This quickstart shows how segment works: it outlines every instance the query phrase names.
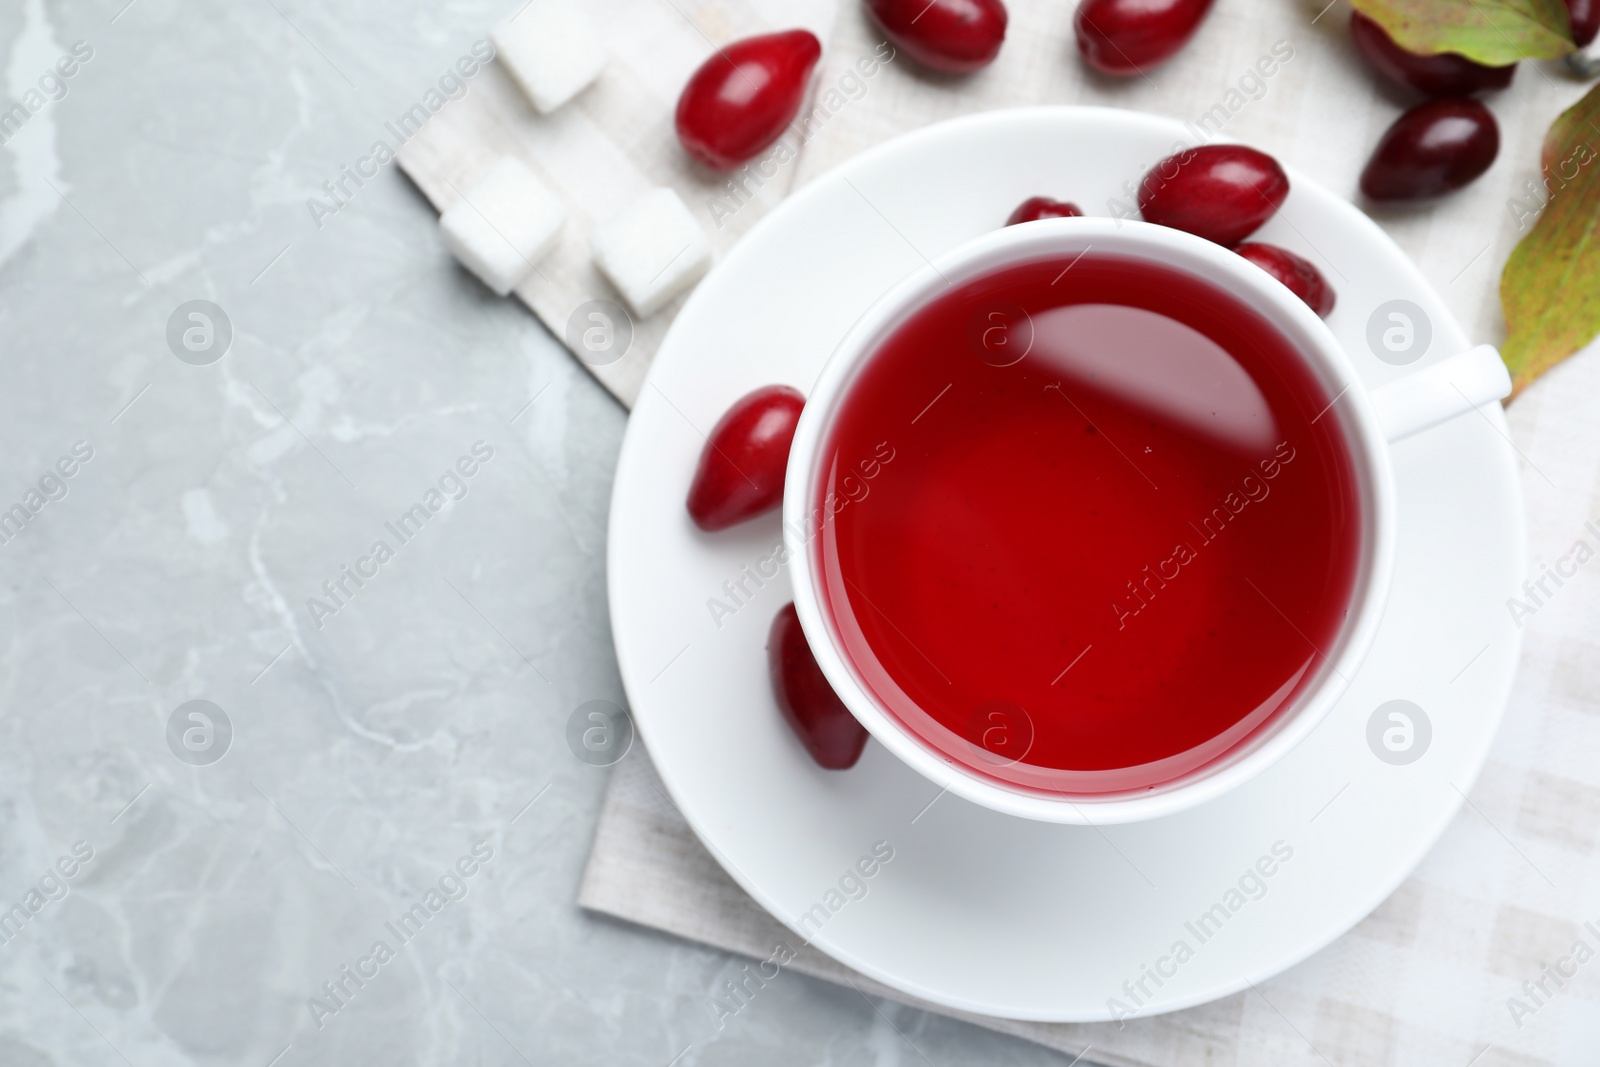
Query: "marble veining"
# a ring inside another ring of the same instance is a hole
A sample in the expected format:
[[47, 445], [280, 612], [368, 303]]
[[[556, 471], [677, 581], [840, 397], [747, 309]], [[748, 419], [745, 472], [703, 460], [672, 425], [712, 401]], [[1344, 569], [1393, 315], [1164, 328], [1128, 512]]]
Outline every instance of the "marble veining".
[[[711, 1001], [744, 960], [582, 913], [573, 902], [607, 771], [578, 761], [564, 742], [568, 717], [586, 700], [622, 701], [604, 605], [605, 519], [625, 414], [520, 305], [494, 298], [447, 257], [430, 207], [389, 163], [336, 213], [313, 220], [305, 204], [510, 8], [496, 3], [113, 0], [27, 0], [0, 7], [5, 96], [17, 102], [79, 41], [94, 54], [0, 146], [1, 502], [19, 503], [78, 441], [94, 450], [0, 546], [0, 908], [0, 994], [0, 1063], [9, 1067], [371, 1064], [670, 1063], [780, 1064], [1065, 1063], [1026, 1044], [787, 974], [718, 1030]], [[220, 308], [232, 338], [220, 355], [202, 343], [222, 322], [179, 319], [198, 347], [178, 358], [168, 320], [191, 300]], [[459, 492], [442, 478], [479, 442], [493, 450]], [[357, 565], [366, 576], [324, 614], [308, 604]], [[420, 502], [429, 515], [400, 542], [385, 526]], [[388, 539], [392, 558], [371, 563], [373, 543]]]

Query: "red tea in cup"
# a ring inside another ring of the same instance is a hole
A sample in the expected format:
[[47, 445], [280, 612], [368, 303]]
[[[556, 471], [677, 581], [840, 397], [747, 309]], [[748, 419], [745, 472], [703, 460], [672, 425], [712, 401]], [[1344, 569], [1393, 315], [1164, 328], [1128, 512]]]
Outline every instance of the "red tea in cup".
[[878, 344], [845, 387], [822, 447], [812, 546], [825, 613], [853, 672], [878, 704], [925, 745], [985, 776], [1028, 789], [1096, 796], [1149, 789], [1204, 769], [1286, 714], [1320, 681], [1351, 606], [1363, 551], [1362, 499], [1355, 462], [1329, 395], [1286, 336], [1242, 300], [1188, 272], [1092, 252], [1012, 265], [950, 288], [916, 309]]

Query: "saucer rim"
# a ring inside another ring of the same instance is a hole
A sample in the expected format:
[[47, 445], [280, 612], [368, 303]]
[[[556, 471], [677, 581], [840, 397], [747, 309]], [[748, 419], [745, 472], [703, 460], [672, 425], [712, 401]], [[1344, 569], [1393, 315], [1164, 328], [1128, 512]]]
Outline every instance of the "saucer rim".
[[[1175, 119], [1118, 109], [1072, 105], [1050, 105], [976, 113], [925, 127], [861, 153], [808, 184], [759, 222], [717, 270], [732, 269], [767, 229], [847, 177], [856, 177], [909, 146], [975, 126], [1034, 119], [1114, 118], [1117, 123], [1177, 135], [1183, 126]], [[1327, 933], [1293, 956], [1274, 959], [1270, 966], [1141, 1013], [1142, 1018], [1205, 1004], [1243, 991], [1304, 961], [1344, 935], [1390, 896], [1426, 857], [1464, 804], [1464, 796], [1445, 801], [1434, 820], [1418, 828], [1415, 849], [1402, 861], [1395, 860], [1391, 877]], [[823, 934], [805, 940], [834, 959], [882, 983], [942, 1008], [1005, 1019], [1042, 1022], [1104, 1022], [1114, 1018], [1104, 1011], [1039, 1011], [942, 992], [917, 980], [886, 971]], [[633, 467], [648, 448], [636, 428], [646, 420], [631, 419], [618, 461], [608, 545], [608, 600], [620, 672], [634, 708], [650, 676], [622, 628], [627, 606], [614, 576], [625, 538], [618, 536]], [[1463, 350], [1468, 346], [1464, 332], [1416, 266], [1368, 216], [1289, 167], [1292, 184], [1318, 192], [1318, 199], [1340, 211], [1366, 244], [1376, 243], [1390, 252], [1398, 271], [1443, 314], [1440, 333], [1456, 335]], [[771, 898], [719, 849], [708, 834], [714, 819], [683, 805], [672, 768], [654, 760], [658, 774], [687, 823], [726, 873], [776, 921], [804, 939], [802, 931], [770, 903]], [[1491, 742], [1505, 714], [1523, 638], [1516, 631], [1508, 669], [1488, 687], [1493, 712], [1483, 724], [1470, 756], [1457, 766], [1468, 773], [1454, 776], [1468, 790], [1487, 760]], [[658, 356], [675, 351], [679, 324], [690, 319], [689, 312], [714, 298], [714, 286], [701, 282], [669, 332], [640, 394], [640, 409], [659, 405], [649, 386], [665, 362]], [[1497, 451], [1514, 485], [1520, 484], [1504, 412], [1496, 405], [1492, 411], [1480, 410], [1505, 442]], [[1506, 546], [1520, 562], [1526, 555], [1527, 527], [1520, 492], [1509, 496], [1513, 545]], [[634, 714], [646, 748], [657, 727], [650, 713]]]

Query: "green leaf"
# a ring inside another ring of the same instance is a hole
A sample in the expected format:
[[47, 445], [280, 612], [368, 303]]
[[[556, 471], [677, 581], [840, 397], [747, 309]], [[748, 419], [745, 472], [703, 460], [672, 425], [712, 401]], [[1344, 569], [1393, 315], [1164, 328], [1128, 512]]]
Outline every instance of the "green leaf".
[[1523, 59], [1556, 57], [1575, 51], [1566, 8], [1562, 0], [1351, 0], [1357, 9], [1380, 24], [1401, 47], [1418, 54], [1458, 53], [1485, 65], [1506, 65]]
[[1530, 190], [1528, 196], [1510, 201], [1510, 208], [1524, 226], [1542, 197], [1548, 197], [1542, 212], [1510, 255], [1501, 279], [1501, 300], [1509, 332], [1502, 350], [1517, 391], [1600, 335], [1600, 161], [1600, 88], [1599, 84], [1557, 119], [1546, 135], [1542, 151], [1545, 191]]

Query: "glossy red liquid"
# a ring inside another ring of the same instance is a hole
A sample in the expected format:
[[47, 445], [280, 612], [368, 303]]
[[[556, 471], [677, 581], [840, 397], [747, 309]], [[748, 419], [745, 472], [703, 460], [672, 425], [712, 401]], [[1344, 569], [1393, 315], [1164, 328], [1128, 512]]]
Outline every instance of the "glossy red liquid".
[[948, 291], [897, 327], [846, 387], [822, 454], [821, 487], [811, 541], [826, 612], [856, 672], [883, 707], [934, 749], [991, 777], [1027, 788], [1096, 795], [1151, 788], [1209, 765], [1288, 711], [1321, 676], [1341, 632], [1363, 556], [1361, 492], [1337, 408], [1283, 336], [1242, 302], [1207, 283], [1159, 266], [1090, 254], [1075, 262], [1050, 260], [1015, 266]]

